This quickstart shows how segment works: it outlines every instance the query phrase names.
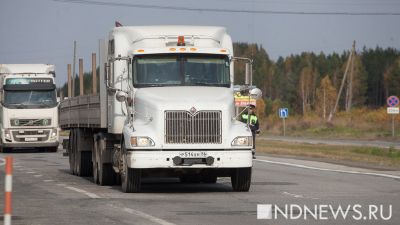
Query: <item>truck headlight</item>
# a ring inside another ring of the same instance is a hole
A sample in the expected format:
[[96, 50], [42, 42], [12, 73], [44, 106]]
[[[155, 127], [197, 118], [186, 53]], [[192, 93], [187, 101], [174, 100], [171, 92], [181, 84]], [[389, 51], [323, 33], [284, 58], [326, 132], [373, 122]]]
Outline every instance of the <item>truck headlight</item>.
[[57, 128], [53, 128], [55, 129], [52, 129], [51, 134], [51, 139], [56, 139], [57, 138], [57, 134], [58, 132]]
[[5, 139], [10, 140], [11, 140], [11, 137], [10, 130], [6, 129], [4, 131], [5, 135]]
[[233, 140], [231, 144], [233, 146], [252, 146], [252, 137], [250, 136], [240, 136], [233, 139]]
[[132, 136], [130, 140], [130, 143], [132, 147], [147, 147], [154, 146], [155, 144], [153, 140], [151, 138], [147, 137], [142, 137]]

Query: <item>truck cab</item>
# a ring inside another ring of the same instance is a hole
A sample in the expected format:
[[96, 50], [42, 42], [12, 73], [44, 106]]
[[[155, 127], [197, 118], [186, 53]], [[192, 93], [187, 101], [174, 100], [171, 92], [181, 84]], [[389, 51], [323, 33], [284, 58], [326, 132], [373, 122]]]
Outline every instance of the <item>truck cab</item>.
[[152, 176], [152, 173], [179, 177], [182, 181], [215, 182], [218, 177], [231, 176], [234, 189], [238, 191], [246, 191], [250, 188], [252, 161], [252, 135], [247, 125], [239, 121], [235, 112], [233, 83], [234, 79], [233, 69], [234, 63], [232, 40], [223, 27], [156, 26], [155, 27], [116, 27], [110, 34], [108, 42], [107, 66], [106, 83], [108, 90], [114, 90], [117, 98], [109, 98], [109, 132], [122, 132], [121, 150], [115, 152], [120, 163], [116, 162], [121, 178], [123, 190], [129, 192], [140, 189], [139, 177]]
[[230, 177], [234, 191], [248, 191], [251, 184], [252, 162], [252, 134], [247, 124], [239, 121], [234, 102], [234, 61], [245, 60], [247, 79], [244, 91], [258, 98], [261, 94], [258, 88], [250, 89], [251, 85], [251, 59], [234, 57], [231, 38], [223, 27], [187, 26], [120, 26], [112, 29], [107, 39], [100, 43], [100, 92], [87, 95], [76, 96], [62, 101], [60, 107], [60, 128], [70, 130], [69, 140], [66, 144], [71, 173], [81, 176], [93, 176], [94, 182], [104, 186], [121, 182], [122, 192], [140, 192], [142, 178], [151, 177], [172, 177], [179, 178], [181, 182], [216, 183], [218, 177]]
[[0, 147], [3, 151], [18, 148], [45, 148], [51, 151], [56, 151], [59, 143], [58, 136], [58, 105], [54, 80], [55, 73], [53, 65], [35, 64], [0, 64], [0, 81], [1, 85], [0, 94], [1, 99], [0, 110]]

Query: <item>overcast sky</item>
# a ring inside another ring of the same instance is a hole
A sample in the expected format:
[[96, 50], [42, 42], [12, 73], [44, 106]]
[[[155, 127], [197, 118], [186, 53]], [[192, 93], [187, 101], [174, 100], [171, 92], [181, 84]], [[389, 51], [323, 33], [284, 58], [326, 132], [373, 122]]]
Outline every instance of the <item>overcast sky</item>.
[[[0, 0], [0, 63], [47, 63], [56, 65], [58, 86], [66, 81], [67, 64], [72, 63], [73, 53], [73, 40], [78, 42], [77, 53], [79, 58], [85, 58], [85, 71], [90, 70], [89, 66], [91, 53], [98, 51], [98, 39], [104, 38], [117, 20], [126, 25], [207, 25], [226, 26], [234, 41], [259, 43], [266, 49], [270, 57], [275, 60], [280, 56], [286, 56], [307, 51], [331, 53], [335, 51], [340, 53], [350, 48], [353, 40], [357, 40], [357, 49], [360, 50], [364, 46], [371, 48], [378, 46], [400, 48], [400, 0], [200, 0], [139, 0], [135, 1], [125, 0], [92, 0], [97, 2], [124, 3], [128, 5], [116, 6], [87, 4], [90, 0]], [[393, 13], [398, 15], [327, 15], [271, 14], [264, 11], [283, 12], [323, 12], [366, 13]], [[204, 10], [195, 11], [135, 7], [131, 4], [176, 7], [182, 7], [194, 9], [223, 9], [229, 12]], [[231, 12], [241, 10], [247, 12]]]

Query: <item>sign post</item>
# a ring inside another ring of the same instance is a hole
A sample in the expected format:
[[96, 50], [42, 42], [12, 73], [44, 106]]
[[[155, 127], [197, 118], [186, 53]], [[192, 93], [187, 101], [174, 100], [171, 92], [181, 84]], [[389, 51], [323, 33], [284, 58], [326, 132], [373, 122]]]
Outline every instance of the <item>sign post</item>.
[[285, 119], [288, 117], [289, 113], [288, 108], [279, 108], [279, 117], [282, 119], [283, 123], [283, 136], [287, 135], [286, 134], [286, 130]]
[[398, 97], [396, 96], [390, 96], [389, 98], [388, 96], [387, 103], [388, 107], [387, 109], [387, 113], [392, 115], [392, 135], [394, 138], [395, 134], [395, 114], [399, 114], [399, 107], [400, 101]]

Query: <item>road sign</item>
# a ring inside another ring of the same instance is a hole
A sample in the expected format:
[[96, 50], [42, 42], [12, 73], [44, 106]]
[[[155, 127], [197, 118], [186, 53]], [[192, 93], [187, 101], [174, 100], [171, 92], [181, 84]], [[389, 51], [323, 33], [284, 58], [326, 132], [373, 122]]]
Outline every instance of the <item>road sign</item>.
[[289, 115], [288, 108], [280, 108], [279, 111], [279, 117], [282, 118], [287, 118]]
[[239, 92], [234, 95], [235, 105], [237, 107], [245, 107], [249, 105], [249, 104], [256, 105], [256, 99], [251, 98], [248, 96], [244, 96], [240, 95], [240, 92]]
[[400, 101], [398, 97], [396, 96], [390, 96], [389, 98], [388, 96], [387, 103], [388, 107], [398, 107], [400, 103]]
[[387, 113], [390, 114], [399, 114], [400, 111], [398, 107], [388, 107], [387, 109]]

